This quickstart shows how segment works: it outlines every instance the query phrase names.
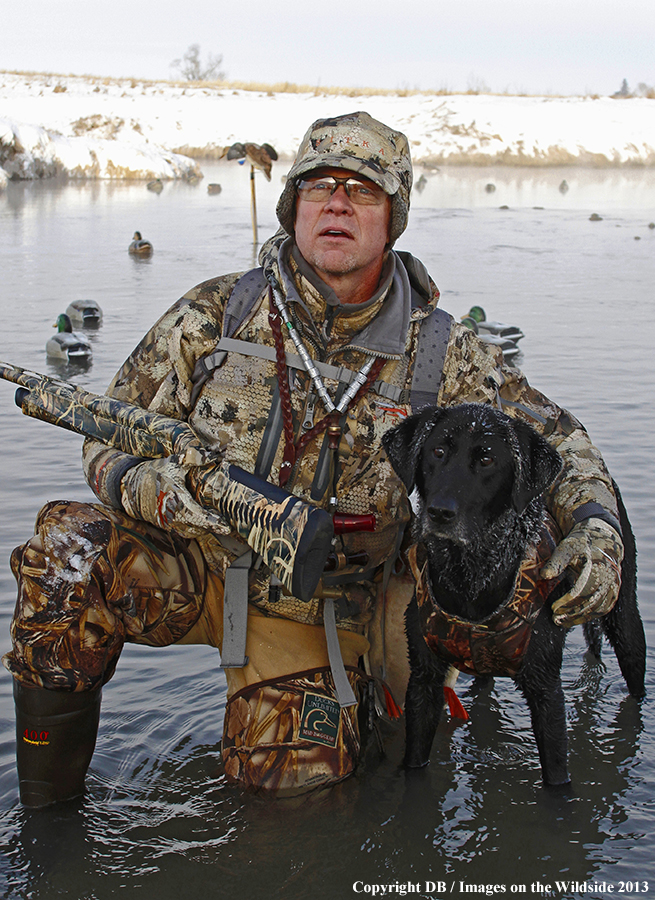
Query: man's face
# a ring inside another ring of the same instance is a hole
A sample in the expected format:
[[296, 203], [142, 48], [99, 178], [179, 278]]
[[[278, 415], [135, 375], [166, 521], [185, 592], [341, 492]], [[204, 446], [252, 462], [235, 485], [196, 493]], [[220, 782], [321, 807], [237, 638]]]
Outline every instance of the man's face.
[[[362, 281], [370, 281], [375, 290], [383, 262], [385, 247], [389, 241], [390, 199], [385, 193], [383, 203], [369, 206], [353, 204], [341, 184], [334, 193], [323, 203], [306, 201], [299, 196], [296, 201], [295, 237], [296, 243], [303, 257], [328, 284], [333, 284], [344, 276], [361, 277]], [[331, 176], [341, 179], [353, 177], [365, 183], [369, 180], [341, 168], [320, 168], [305, 177], [309, 179], [319, 176]]]

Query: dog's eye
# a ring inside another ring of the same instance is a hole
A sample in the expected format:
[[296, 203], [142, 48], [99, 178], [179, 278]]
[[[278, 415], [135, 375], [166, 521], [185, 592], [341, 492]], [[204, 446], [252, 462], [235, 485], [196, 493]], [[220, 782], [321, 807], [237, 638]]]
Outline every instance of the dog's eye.
[[494, 457], [490, 454], [480, 455], [479, 462], [482, 467], [488, 467], [493, 465], [495, 461]]
[[445, 455], [445, 449], [442, 447], [438, 447], [434, 448], [433, 453], [434, 457], [438, 459], [443, 459]]

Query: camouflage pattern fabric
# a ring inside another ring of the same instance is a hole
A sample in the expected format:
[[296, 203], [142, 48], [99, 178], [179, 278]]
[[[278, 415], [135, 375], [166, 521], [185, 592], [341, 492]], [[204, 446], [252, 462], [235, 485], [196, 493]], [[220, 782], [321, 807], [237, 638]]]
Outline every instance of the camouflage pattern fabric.
[[[260, 682], [252, 684], [233, 695], [227, 702], [222, 745], [222, 756], [227, 778], [254, 790], [274, 792], [280, 797], [338, 783], [352, 773], [359, 758], [361, 739], [356, 705], [340, 709], [335, 697], [334, 684], [328, 667], [318, 670], [291, 674], [274, 682]], [[348, 679], [360, 702], [366, 685], [370, 681], [364, 673], [351, 667], [347, 667]]]
[[[223, 310], [239, 274], [210, 280], [193, 289], [159, 320], [121, 369], [108, 390], [111, 395], [188, 422], [209, 449], [224, 451], [227, 460], [253, 472], [277, 382], [274, 362], [232, 353], [203, 387], [195, 404], [191, 409], [192, 374], [197, 361], [212, 351], [219, 340]], [[504, 365], [501, 352], [480, 340], [470, 329], [453, 322], [437, 404], [447, 407], [465, 402], [502, 403], [505, 412], [534, 426], [563, 457], [563, 471], [548, 495], [548, 508], [565, 535], [574, 526], [573, 511], [587, 502], [596, 502], [616, 516], [617, 509], [609, 475], [600, 454], [579, 422], [531, 386], [520, 371]], [[389, 401], [371, 391], [346, 415], [339, 451], [338, 495], [343, 513], [375, 513], [378, 519], [377, 531], [344, 537], [344, 550], [369, 552], [371, 568], [387, 558], [398, 529], [410, 514], [403, 486], [394, 473], [380, 445], [381, 435], [410, 412], [408, 403]], [[378, 307], [335, 318], [318, 290], [296, 269], [291, 274], [304, 304], [297, 317], [306, 328], [334, 317], [335, 326], [319, 356], [329, 363], [358, 370], [365, 356], [353, 347], [354, 338], [376, 314]], [[438, 302], [439, 290], [432, 284], [432, 299], [426, 306], [412, 310], [403, 354], [389, 360], [380, 374], [381, 381], [409, 390], [420, 323]], [[107, 502], [104, 482], [123, 458], [119, 451], [109, 451], [102, 443], [86, 442], [85, 465], [88, 482], [99, 498]], [[307, 447], [289, 489], [307, 501], [318, 502], [311, 494], [324, 439], [319, 438]], [[267, 299], [264, 293], [235, 338], [275, 346], [268, 321]], [[292, 397], [294, 420], [299, 428], [307, 411], [309, 380], [303, 372], [294, 374]], [[276, 483], [282, 458], [281, 441], [268, 479]], [[207, 551], [220, 548], [208, 537]], [[315, 422], [325, 414], [318, 403]], [[325, 383], [332, 392], [338, 386], [328, 379]], [[288, 338], [285, 347], [292, 354], [295, 349]]]
[[277, 208], [278, 219], [287, 233], [293, 236], [296, 192], [296, 184], [300, 177], [320, 167], [342, 168], [370, 179], [391, 196], [390, 244], [395, 242], [407, 225], [413, 176], [409, 144], [405, 135], [372, 118], [368, 113], [361, 111], [332, 118], [320, 119], [313, 123], [305, 134], [288, 175]]
[[10, 562], [20, 589], [11, 629], [13, 650], [2, 659], [5, 666], [20, 681], [50, 689], [69, 691], [90, 690], [107, 682], [113, 675], [125, 640], [152, 646], [168, 646], [185, 635], [201, 614], [206, 578], [203, 558], [194, 542], [129, 518], [122, 513], [96, 505], [55, 500], [43, 507], [36, 521], [37, 539], [15, 549]]
[[[124, 640], [161, 646], [183, 639], [200, 615], [208, 577], [223, 585], [225, 570], [243, 544], [236, 533], [223, 537], [208, 533], [193, 540], [132, 520], [115, 509], [118, 483], [125, 472], [126, 454], [89, 440], [83, 450], [87, 481], [105, 507], [49, 503], [37, 523], [43, 550], [30, 543], [14, 553], [14, 569], [20, 579], [17, 609], [12, 631], [14, 648], [4, 662], [19, 680], [59, 690], [88, 690], [111, 678]], [[159, 319], [121, 368], [107, 394], [188, 423], [206, 448], [253, 473], [275, 392], [277, 375], [274, 362], [230, 352], [223, 365], [214, 371], [192, 404], [192, 375], [198, 361], [213, 351], [220, 338], [224, 308], [240, 273], [209, 280], [191, 290]], [[386, 354], [380, 380], [403, 393], [393, 402], [372, 388], [343, 418], [336, 482], [340, 513], [376, 514], [377, 531], [342, 535], [337, 549], [346, 557], [356, 551], [365, 552], [368, 562], [339, 569], [331, 585], [321, 584], [312, 603], [303, 605], [283, 593], [278, 604], [270, 601], [268, 568], [261, 566], [249, 580], [249, 599], [274, 622], [276, 615], [321, 627], [323, 590], [337, 588], [337, 625], [363, 634], [371, 626], [382, 565], [391, 555], [410, 512], [407, 495], [381, 448], [381, 435], [411, 411], [407, 403], [420, 324], [438, 302], [438, 289], [432, 284], [430, 301], [411, 310], [397, 352]], [[548, 508], [564, 534], [570, 532], [575, 508], [592, 501], [617, 514], [609, 473], [581, 424], [531, 387], [520, 371], [503, 365], [501, 353], [478, 339], [470, 330], [453, 322], [438, 400], [444, 407], [464, 402], [509, 403], [505, 411], [534, 425], [562, 455], [564, 467], [548, 498]], [[290, 261], [286, 273], [301, 299], [292, 312], [317, 359], [357, 371], [366, 357], [358, 342], [388, 301], [385, 291], [357, 309], [342, 309], [325, 299], [329, 292]], [[309, 443], [286, 488], [303, 499], [325, 507], [330, 492], [315, 481], [324, 459], [323, 435]], [[273, 347], [265, 292], [233, 337]], [[297, 433], [310, 409], [310, 383], [304, 372], [294, 372], [291, 396]], [[258, 778], [259, 757], [253, 753], [251, 762], [234, 771], [235, 777]], [[280, 440], [268, 479], [278, 481], [283, 449]], [[387, 644], [390, 653], [405, 652], [400, 641]], [[340, 386], [328, 378], [325, 383], [333, 395]], [[314, 424], [326, 413], [317, 403]], [[292, 354], [295, 348], [287, 338], [285, 349]], [[242, 750], [238, 765], [249, 755]]]
[[562, 534], [552, 519], [547, 515], [538, 542], [529, 549], [518, 573], [513, 595], [489, 616], [479, 622], [471, 622], [447, 613], [439, 607], [431, 591], [427, 569], [427, 560], [415, 544], [408, 550], [408, 560], [416, 582], [416, 591], [421, 629], [428, 647], [461, 671], [474, 675], [513, 676], [519, 671], [530, 640], [533, 625], [556, 581], [544, 582], [539, 576], [542, 565], [549, 559]]

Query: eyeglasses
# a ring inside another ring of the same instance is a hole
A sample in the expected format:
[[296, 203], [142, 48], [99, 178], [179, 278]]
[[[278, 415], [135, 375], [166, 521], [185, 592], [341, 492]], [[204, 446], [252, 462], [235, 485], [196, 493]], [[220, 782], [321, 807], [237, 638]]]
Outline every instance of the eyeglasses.
[[381, 188], [369, 181], [363, 182], [353, 178], [337, 178], [330, 176], [324, 176], [299, 181], [297, 185], [297, 193], [304, 200], [311, 202], [326, 202], [336, 191], [341, 184], [344, 188], [345, 192], [353, 204], [360, 205], [379, 205], [384, 202], [386, 194]]

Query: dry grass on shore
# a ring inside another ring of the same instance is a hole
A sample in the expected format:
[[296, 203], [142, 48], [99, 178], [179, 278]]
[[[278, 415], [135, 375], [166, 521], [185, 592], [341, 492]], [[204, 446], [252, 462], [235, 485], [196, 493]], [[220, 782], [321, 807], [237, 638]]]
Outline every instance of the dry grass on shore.
[[[358, 86], [352, 87], [299, 84], [288, 82], [267, 83], [225, 80], [217, 81], [196, 81], [160, 79], [156, 80], [128, 77], [97, 76], [84, 74], [5, 70], [0, 69], [0, 73], [28, 78], [63, 79], [72, 79], [93, 85], [130, 87], [155, 88], [164, 85], [175, 89], [202, 90], [237, 90], [269, 94], [286, 93], [298, 94], [307, 93], [319, 96], [338, 96], [351, 97], [374, 96], [448, 96], [485, 94], [491, 96], [532, 96], [526, 93], [496, 92], [489, 90], [470, 89], [465, 91], [457, 91], [446, 88], [427, 90], [415, 88], [404, 88], [392, 89]], [[549, 94], [536, 96], [547, 96], [552, 98], [560, 95]]]

